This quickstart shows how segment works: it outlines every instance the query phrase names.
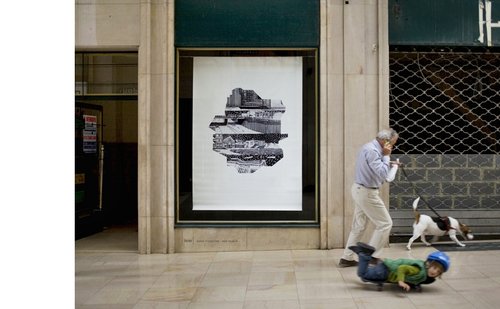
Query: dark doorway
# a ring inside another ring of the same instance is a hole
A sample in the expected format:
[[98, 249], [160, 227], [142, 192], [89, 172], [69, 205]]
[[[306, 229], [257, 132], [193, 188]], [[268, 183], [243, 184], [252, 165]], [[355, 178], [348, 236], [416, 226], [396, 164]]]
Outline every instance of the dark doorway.
[[102, 230], [102, 188], [102, 168], [101, 153], [102, 133], [102, 107], [97, 105], [88, 104], [77, 102], [75, 108], [75, 230], [77, 239]]
[[[137, 142], [138, 138], [137, 53], [126, 53], [76, 53], [75, 64], [75, 79], [76, 83], [75, 92], [76, 110], [81, 110], [81, 106], [92, 107], [100, 111], [99, 134], [97, 143], [98, 151], [90, 164], [97, 173], [97, 186], [92, 185], [92, 190], [96, 190], [96, 199], [89, 201], [90, 214], [86, 224], [78, 223], [80, 220], [77, 215], [75, 230], [77, 239], [115, 227], [120, 228], [127, 227], [137, 230], [138, 210], [138, 189], [137, 172], [138, 166], [137, 159], [138, 155]], [[75, 144], [77, 149], [83, 147], [83, 143], [76, 138]], [[75, 126], [76, 135], [84, 133], [79, 133]]]
[[[137, 225], [138, 214], [137, 171], [137, 100], [112, 100], [108, 98], [93, 98], [85, 100], [84, 106], [93, 106], [101, 110], [102, 120], [102, 137], [99, 137], [98, 146], [99, 150], [96, 154], [84, 156], [86, 167], [92, 175], [87, 185], [88, 189], [86, 205], [87, 213], [93, 214], [86, 220], [90, 222], [84, 225], [76, 225], [77, 239], [114, 226]], [[77, 157], [77, 168], [80, 164], [81, 158]], [[81, 142], [76, 142], [76, 148], [80, 147]], [[82, 102], [76, 105], [81, 106]]]

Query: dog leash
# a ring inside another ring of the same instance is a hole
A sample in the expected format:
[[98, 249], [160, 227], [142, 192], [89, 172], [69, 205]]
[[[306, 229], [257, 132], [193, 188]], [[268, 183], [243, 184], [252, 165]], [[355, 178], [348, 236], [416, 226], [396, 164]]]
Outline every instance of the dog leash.
[[440, 216], [434, 208], [422, 197], [417, 188], [415, 184], [411, 181], [406, 172], [403, 166], [404, 165], [400, 165], [400, 169], [401, 169], [404, 175], [408, 181], [413, 187], [416, 193], [417, 197], [421, 197], [420, 198], [427, 206], [430, 209], [442, 220], [446, 219], [445, 218], [445, 217]]

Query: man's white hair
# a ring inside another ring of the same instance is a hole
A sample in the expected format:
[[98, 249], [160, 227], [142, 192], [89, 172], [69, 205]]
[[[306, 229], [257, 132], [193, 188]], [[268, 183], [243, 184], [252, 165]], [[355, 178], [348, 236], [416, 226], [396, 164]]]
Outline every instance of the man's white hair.
[[380, 139], [385, 140], [389, 140], [397, 136], [398, 136], [398, 134], [394, 129], [390, 128], [388, 129], [384, 129], [378, 132], [377, 134], [377, 138]]

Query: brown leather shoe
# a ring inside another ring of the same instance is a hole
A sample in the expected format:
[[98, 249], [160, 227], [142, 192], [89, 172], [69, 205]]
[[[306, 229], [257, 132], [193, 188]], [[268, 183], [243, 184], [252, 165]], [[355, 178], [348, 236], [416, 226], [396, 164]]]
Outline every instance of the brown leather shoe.
[[348, 260], [341, 258], [339, 262], [338, 266], [342, 268], [347, 267], [357, 266], [358, 264], [358, 262], [353, 260]]

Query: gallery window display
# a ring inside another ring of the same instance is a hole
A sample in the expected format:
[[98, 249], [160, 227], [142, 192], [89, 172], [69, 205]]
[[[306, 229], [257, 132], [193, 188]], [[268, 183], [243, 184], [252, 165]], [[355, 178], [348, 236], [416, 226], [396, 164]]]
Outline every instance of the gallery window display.
[[201, 49], [179, 48], [177, 52], [176, 146], [176, 225], [283, 225], [317, 225], [319, 216], [318, 209], [319, 198], [318, 177], [318, 126], [319, 122], [318, 99], [317, 49]]

